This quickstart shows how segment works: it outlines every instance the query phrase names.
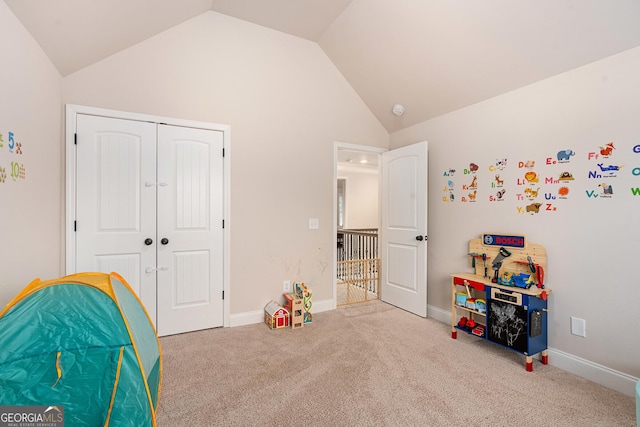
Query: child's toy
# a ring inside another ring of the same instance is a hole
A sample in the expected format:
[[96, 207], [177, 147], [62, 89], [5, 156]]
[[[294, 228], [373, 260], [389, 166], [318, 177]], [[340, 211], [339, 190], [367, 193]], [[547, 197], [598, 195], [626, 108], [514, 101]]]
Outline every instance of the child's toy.
[[466, 323], [466, 328], [470, 330], [474, 329], [477, 325], [476, 321], [472, 318], [469, 318]]
[[513, 281], [513, 273], [509, 272], [504, 272], [502, 276], [503, 277], [498, 278], [497, 282], [495, 282], [505, 286], [514, 286]]
[[304, 323], [304, 319], [303, 300], [297, 297], [296, 294], [288, 294], [284, 293], [285, 301], [286, 301], [284, 307], [289, 309], [291, 316], [290, 322], [292, 330], [303, 327]]
[[486, 300], [478, 298], [477, 298], [475, 302], [475, 309], [480, 313], [486, 313]]
[[311, 298], [312, 294], [310, 289], [302, 282], [294, 282], [294, 292], [296, 297], [303, 300], [304, 314], [304, 323], [312, 323], [312, 318], [311, 309], [312, 305]]
[[457, 292], [456, 295], [456, 305], [464, 307], [466, 306], [467, 294], [464, 292]]
[[531, 285], [532, 279], [530, 274], [520, 273], [520, 274], [512, 276], [513, 285], [516, 287], [520, 288], [524, 288], [528, 289]]
[[472, 329], [472, 334], [480, 337], [484, 337], [485, 331], [485, 326], [481, 324], [477, 324], [477, 326], [476, 327]]
[[[451, 336], [455, 339], [459, 330], [511, 349], [526, 356], [526, 369], [530, 372], [533, 368], [533, 355], [540, 353], [542, 364], [548, 364], [547, 335], [547, 299], [551, 290], [545, 288], [544, 275], [547, 260], [546, 250], [542, 245], [529, 243], [524, 235], [484, 233], [480, 237], [469, 240], [468, 254], [483, 254], [483, 262], [470, 263], [474, 273], [464, 273], [452, 274], [451, 287], [452, 295]], [[494, 274], [488, 277], [485, 271], [485, 258], [492, 267]], [[459, 321], [461, 313], [468, 317], [472, 317], [476, 324], [467, 320], [462, 325]], [[466, 301], [475, 297], [475, 309], [469, 308]]]
[[461, 328], [465, 328], [468, 320], [467, 317], [463, 316], [462, 316], [458, 322], [458, 326]]
[[544, 270], [543, 266], [533, 262], [531, 256], [527, 256], [527, 261], [515, 261], [516, 265], [517, 264], [527, 265], [531, 273], [529, 278], [526, 283], [529, 286], [526, 286], [527, 289], [535, 284], [539, 288], [544, 288]]
[[278, 304], [274, 301], [270, 301], [265, 307], [265, 323], [272, 329], [278, 329], [287, 327], [289, 324], [289, 312], [284, 308]]
[[476, 299], [474, 298], [467, 298], [466, 301], [465, 305], [467, 309], [468, 308], [474, 310], [476, 309]]
[[492, 268], [494, 271], [494, 277], [492, 280], [493, 283], [498, 283], [499, 271], [502, 266], [504, 258], [511, 256], [511, 252], [504, 248], [505, 247], [500, 247], [498, 254], [494, 259], [492, 264]]
[[[43, 281], [36, 279], [21, 291], [0, 313], [0, 404], [9, 406], [64, 405], [64, 423], [69, 426], [107, 424], [117, 426], [155, 426], [162, 373], [160, 343], [152, 322], [142, 304], [126, 280], [116, 273], [80, 273], [56, 279]], [[54, 425], [47, 422], [21, 423], [34, 420], [18, 417], [6, 425]]]

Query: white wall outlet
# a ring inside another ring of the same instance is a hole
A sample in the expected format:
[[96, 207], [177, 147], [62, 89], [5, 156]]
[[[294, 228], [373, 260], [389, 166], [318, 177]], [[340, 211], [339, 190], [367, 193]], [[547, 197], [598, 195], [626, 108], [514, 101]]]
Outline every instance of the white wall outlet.
[[317, 218], [309, 218], [309, 228], [310, 230], [314, 230], [319, 229], [319, 219]]
[[583, 319], [571, 316], [571, 334], [582, 337], [586, 337], [586, 321]]
[[288, 293], [292, 292], [291, 291], [291, 284], [290, 280], [287, 280], [283, 281], [283, 292]]

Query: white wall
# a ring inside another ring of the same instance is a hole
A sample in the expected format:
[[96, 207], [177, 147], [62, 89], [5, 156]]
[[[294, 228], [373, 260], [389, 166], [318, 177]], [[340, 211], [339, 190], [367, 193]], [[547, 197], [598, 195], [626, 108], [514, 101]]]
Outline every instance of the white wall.
[[[548, 258], [547, 284], [552, 290], [549, 302], [549, 345], [558, 351], [603, 367], [636, 377], [640, 376], [640, 341], [637, 327], [640, 323], [640, 283], [638, 279], [638, 246], [640, 239], [640, 194], [634, 196], [631, 188], [640, 188], [640, 154], [633, 150], [640, 142], [640, 47], [426, 122], [391, 135], [392, 149], [422, 140], [429, 140], [429, 303], [438, 309], [450, 311], [450, 274], [469, 270], [467, 242], [485, 232], [523, 233], [530, 241], [546, 246]], [[518, 209], [533, 202], [517, 198], [526, 186], [518, 185], [527, 169], [518, 167], [518, 162], [536, 161], [534, 171], [542, 178], [558, 178], [563, 171], [570, 171], [576, 179], [565, 185], [571, 190], [566, 199], [557, 198], [561, 184], [536, 183], [541, 189], [537, 200], [544, 204], [539, 213], [519, 213]], [[506, 191], [503, 202], [490, 202], [497, 192], [493, 187], [496, 159], [508, 158], [508, 167], [501, 172]], [[471, 175], [463, 173], [472, 162], [479, 164], [477, 202], [461, 201], [470, 192], [461, 186], [471, 184]], [[597, 171], [600, 161], [606, 165], [624, 165], [615, 178], [589, 178], [589, 171]], [[586, 320], [587, 338], [570, 335], [570, 315]], [[593, 159], [588, 155], [613, 140], [616, 148], [610, 159]], [[557, 160], [556, 153], [564, 148], [577, 152], [567, 164], [546, 164], [546, 158]], [[602, 197], [601, 181], [614, 185], [614, 197]], [[454, 181], [454, 202], [450, 201], [447, 180]], [[454, 176], [444, 176], [451, 168], [456, 170]], [[557, 210], [546, 211], [547, 203]]]
[[[231, 125], [231, 315], [255, 311], [258, 315], [269, 300], [281, 298], [283, 280], [301, 280], [312, 288], [314, 303], [332, 298], [331, 262], [334, 237], [332, 233], [333, 207], [333, 147], [335, 141], [384, 147], [388, 145], [388, 134], [318, 46], [312, 42], [212, 12], [208, 12], [139, 44], [64, 78], [64, 102], [68, 103]], [[309, 217], [320, 218], [320, 230], [308, 230]]]
[[379, 224], [378, 183], [378, 168], [362, 168], [338, 165], [338, 178], [344, 178], [346, 181], [346, 215], [345, 228], [353, 229], [372, 228], [378, 228]]
[[[2, 62], [0, 69], [0, 91], [2, 98], [0, 105], [0, 132], [2, 139], [0, 150], [0, 311], [21, 290], [35, 278], [50, 279], [61, 275], [61, 219], [62, 199], [61, 194], [62, 130], [61, 77], [42, 50], [8, 8], [4, 2], [0, 2], [0, 55]], [[24, 174], [14, 179], [12, 163], [18, 165], [18, 174], [21, 167]], [[15, 143], [10, 151], [9, 132], [14, 133]]]

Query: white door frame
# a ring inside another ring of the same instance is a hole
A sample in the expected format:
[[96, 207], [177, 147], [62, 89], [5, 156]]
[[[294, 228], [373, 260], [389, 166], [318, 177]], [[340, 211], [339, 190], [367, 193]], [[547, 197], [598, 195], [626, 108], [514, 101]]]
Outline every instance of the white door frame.
[[105, 109], [93, 107], [67, 104], [66, 109], [65, 143], [66, 153], [66, 202], [65, 225], [65, 274], [71, 274], [76, 272], [76, 235], [74, 231], [74, 224], [76, 208], [76, 171], [75, 132], [78, 113], [82, 114], [137, 121], [168, 124], [178, 126], [218, 131], [224, 132], [224, 194], [223, 198], [224, 208], [224, 223], [223, 236], [224, 240], [223, 283], [224, 295], [223, 308], [224, 314], [223, 327], [230, 327], [230, 234], [231, 230], [230, 211], [230, 126], [226, 125], [149, 115]]
[[[338, 150], [348, 150], [379, 154], [379, 156], [384, 152], [389, 150], [384, 148], [360, 145], [340, 142], [334, 142], [333, 195], [333, 211], [332, 231], [333, 235], [332, 239], [333, 251], [332, 266], [333, 288], [332, 309], [337, 309], [337, 221], [337, 185], [338, 173], [337, 169], [338, 163]], [[380, 181], [381, 171], [381, 165], [378, 161], [378, 178]], [[381, 225], [380, 220], [380, 214], [378, 214], [378, 222], [377, 228], [379, 229]], [[378, 213], [382, 210], [379, 204], [378, 209]], [[378, 191], [381, 191], [380, 185], [378, 185]], [[380, 197], [378, 197], [379, 202], [380, 204]]]

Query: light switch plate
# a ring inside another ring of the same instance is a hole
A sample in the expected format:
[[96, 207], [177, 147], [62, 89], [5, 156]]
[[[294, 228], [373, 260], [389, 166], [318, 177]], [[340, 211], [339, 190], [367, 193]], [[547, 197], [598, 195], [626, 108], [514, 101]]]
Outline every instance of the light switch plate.
[[309, 228], [310, 230], [314, 230], [319, 229], [319, 219], [317, 218], [309, 218]]

